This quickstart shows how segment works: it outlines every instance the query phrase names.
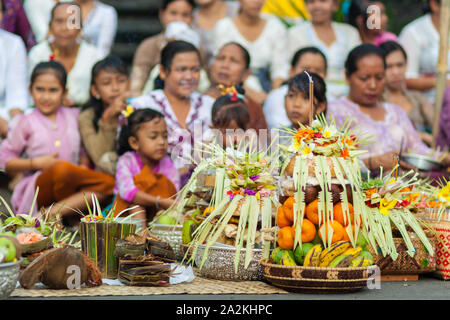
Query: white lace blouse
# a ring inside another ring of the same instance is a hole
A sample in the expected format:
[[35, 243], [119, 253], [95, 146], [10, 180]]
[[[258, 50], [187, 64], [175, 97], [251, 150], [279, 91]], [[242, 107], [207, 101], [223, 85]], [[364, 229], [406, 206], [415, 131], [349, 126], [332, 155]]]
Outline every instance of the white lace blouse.
[[327, 81], [328, 91], [333, 95], [339, 97], [347, 94], [348, 89], [345, 83], [345, 62], [350, 51], [355, 47], [361, 44], [361, 40], [357, 29], [350, 25], [344, 23], [332, 22], [332, 27], [336, 37], [336, 41], [331, 46], [327, 46], [323, 41], [318, 38], [311, 21], [306, 21], [293, 27], [288, 30], [288, 56], [290, 61], [298, 50], [305, 47], [312, 46], [316, 47], [322, 51], [327, 58], [328, 69], [327, 70]]
[[287, 79], [289, 67], [287, 54], [286, 29], [282, 23], [276, 17], [263, 17], [267, 22], [259, 38], [254, 41], [249, 41], [243, 37], [233, 22], [231, 18], [227, 17], [218, 21], [214, 30], [214, 56], [222, 46], [229, 42], [237, 42], [247, 49], [251, 57], [251, 63], [250, 67], [252, 71], [256, 71], [262, 68], [268, 68], [270, 72], [272, 80], [279, 78]]
[[6, 120], [10, 120], [9, 111], [13, 108], [18, 108], [25, 110], [28, 105], [28, 99], [26, 63], [26, 48], [21, 38], [16, 35], [0, 29], [0, 116]]

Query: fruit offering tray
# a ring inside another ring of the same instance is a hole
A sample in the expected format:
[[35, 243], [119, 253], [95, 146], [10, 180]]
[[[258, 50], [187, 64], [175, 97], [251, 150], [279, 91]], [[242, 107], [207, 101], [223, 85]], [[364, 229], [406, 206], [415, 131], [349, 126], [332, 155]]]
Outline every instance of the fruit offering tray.
[[262, 267], [263, 275], [268, 282], [275, 286], [291, 292], [306, 293], [344, 293], [357, 291], [367, 287], [369, 283], [374, 283], [377, 266], [359, 267], [332, 268], [328, 267], [291, 266], [274, 264], [270, 259], [265, 259], [260, 262]]

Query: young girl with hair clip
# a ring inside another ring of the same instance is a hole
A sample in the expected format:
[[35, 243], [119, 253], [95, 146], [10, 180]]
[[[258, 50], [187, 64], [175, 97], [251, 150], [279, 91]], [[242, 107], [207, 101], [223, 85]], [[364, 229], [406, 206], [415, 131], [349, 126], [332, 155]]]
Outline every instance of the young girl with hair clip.
[[147, 226], [147, 222], [151, 221], [158, 209], [166, 209], [172, 205], [174, 200], [169, 198], [175, 195], [180, 187], [180, 178], [178, 172], [167, 153], [168, 143], [168, 133], [163, 114], [152, 109], [145, 108], [132, 112], [128, 117], [124, 118], [126, 123], [120, 130], [118, 151], [119, 157], [116, 173], [116, 186], [114, 191], [116, 195], [115, 205], [117, 213], [134, 206], [140, 206], [130, 213], [143, 211], [135, 216], [143, 221], [143, 226]]
[[119, 118], [122, 112], [126, 107], [126, 100], [130, 97], [129, 88], [129, 82], [126, 65], [118, 56], [109, 56], [95, 64], [92, 70], [91, 79], [90, 100], [83, 108], [78, 121], [83, 144], [91, 161], [96, 169], [114, 176], [117, 161], [116, 144], [116, 140], [118, 129]]
[[113, 194], [114, 178], [108, 175], [88, 169], [79, 163], [85, 163], [78, 128], [79, 109], [62, 107], [62, 102], [66, 91], [66, 72], [63, 66], [55, 61], [39, 63], [32, 72], [30, 84], [30, 93], [33, 99], [35, 109], [27, 115], [20, 115], [17, 122], [12, 125], [8, 137], [2, 144], [0, 150], [0, 168], [11, 174], [24, 173], [23, 178], [14, 189], [12, 200], [13, 210], [17, 213], [23, 214], [29, 212], [37, 188], [39, 188], [34, 214], [37, 214], [37, 209], [52, 206], [51, 214], [59, 213], [62, 217], [66, 224], [77, 223], [69, 218], [73, 209], [86, 210], [85, 197], [90, 201], [90, 192], [95, 193], [101, 202], [108, 199]]
[[217, 98], [213, 104], [211, 116], [212, 116], [212, 125], [210, 126], [211, 130], [206, 133], [207, 140], [214, 141], [225, 148], [230, 147], [235, 147], [238, 142], [239, 137], [239, 133], [244, 133], [249, 127], [251, 122], [249, 110], [243, 94], [238, 92], [235, 87], [231, 87], [224, 90], [223, 95]]

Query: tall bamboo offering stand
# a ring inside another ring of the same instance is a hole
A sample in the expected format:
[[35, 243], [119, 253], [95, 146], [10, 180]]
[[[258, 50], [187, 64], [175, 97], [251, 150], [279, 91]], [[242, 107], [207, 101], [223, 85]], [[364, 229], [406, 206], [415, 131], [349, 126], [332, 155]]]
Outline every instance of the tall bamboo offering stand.
[[[385, 211], [386, 201], [392, 201], [387, 193], [376, 209], [366, 205], [366, 195], [363, 191], [363, 183], [358, 157], [366, 151], [358, 149], [369, 141], [360, 139], [348, 129], [348, 122], [340, 128], [320, 117], [309, 126], [300, 125], [300, 130], [285, 129], [292, 137], [292, 142], [288, 147], [282, 146], [287, 156], [280, 176], [280, 183], [283, 196], [280, 200], [283, 204], [278, 210], [276, 222], [279, 228], [277, 235], [277, 248], [271, 253], [271, 258], [263, 261], [264, 275], [268, 281], [287, 290], [306, 292], [342, 292], [355, 291], [368, 286], [376, 275], [378, 255], [396, 260], [399, 256], [398, 247], [394, 239], [392, 228], [396, 227], [400, 232], [400, 237], [405, 243], [407, 253], [413, 257], [415, 250], [410, 240], [411, 234], [418, 237], [430, 254], [434, 253], [433, 247], [424, 233], [419, 223], [411, 214], [399, 210]], [[411, 181], [406, 181], [398, 187], [408, 186]]]
[[[272, 174], [275, 163], [266, 154], [255, 151], [248, 145], [240, 147], [236, 150], [232, 149], [225, 150], [214, 144], [211, 148], [211, 165], [217, 170], [217, 174], [223, 175], [227, 179], [219, 179], [216, 175], [216, 184], [208, 212], [199, 218], [201, 222], [192, 233], [192, 237], [189, 246], [190, 257], [186, 256], [188, 263], [196, 263], [200, 276], [222, 280], [263, 280], [259, 262], [262, 257], [268, 258], [270, 253], [271, 238], [266, 238], [262, 233], [262, 229], [271, 230], [274, 213], [279, 204], [276, 193], [275, 180]], [[218, 181], [228, 181], [226, 187]]]

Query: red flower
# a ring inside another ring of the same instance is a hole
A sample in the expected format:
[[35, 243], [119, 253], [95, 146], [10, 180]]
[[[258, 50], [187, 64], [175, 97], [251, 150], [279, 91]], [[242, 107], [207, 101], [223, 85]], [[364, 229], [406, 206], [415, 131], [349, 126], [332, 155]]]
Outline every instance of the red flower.
[[55, 59], [55, 55], [51, 54], [53, 55], [50, 55], [49, 59], [50, 61], [54, 61]]

